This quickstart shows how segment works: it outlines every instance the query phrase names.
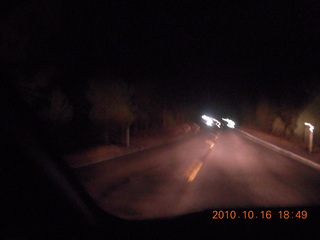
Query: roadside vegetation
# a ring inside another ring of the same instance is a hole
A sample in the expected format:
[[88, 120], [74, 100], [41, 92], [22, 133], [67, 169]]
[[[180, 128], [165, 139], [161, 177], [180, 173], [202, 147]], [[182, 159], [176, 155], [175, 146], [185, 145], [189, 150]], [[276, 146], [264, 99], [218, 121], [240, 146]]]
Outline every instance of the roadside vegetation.
[[314, 134], [314, 141], [315, 145], [319, 146], [320, 142], [320, 86], [317, 79], [313, 79], [306, 84], [304, 88], [297, 89], [290, 85], [282, 87], [281, 91], [277, 92], [277, 86], [271, 89], [274, 93], [272, 98], [260, 97], [259, 96], [251, 102], [245, 101], [242, 108], [242, 124], [254, 126], [259, 128], [264, 131], [287, 139], [296, 142], [308, 142], [309, 127], [305, 126], [305, 122], [309, 122], [315, 127]]
[[154, 82], [144, 82], [125, 79], [118, 76], [105, 74], [93, 75], [84, 79], [79, 79], [79, 84], [67, 83], [59, 70], [51, 68], [35, 74], [31, 77], [16, 81], [16, 85], [21, 92], [24, 99], [41, 120], [45, 127], [44, 131], [51, 135], [55, 141], [60, 147], [62, 152], [67, 152], [81, 150], [94, 146], [108, 144], [125, 145], [128, 133], [130, 138], [147, 135], [157, 132], [165, 133], [176, 129], [192, 119], [192, 112], [187, 105], [181, 106], [179, 99], [169, 94], [170, 88]]

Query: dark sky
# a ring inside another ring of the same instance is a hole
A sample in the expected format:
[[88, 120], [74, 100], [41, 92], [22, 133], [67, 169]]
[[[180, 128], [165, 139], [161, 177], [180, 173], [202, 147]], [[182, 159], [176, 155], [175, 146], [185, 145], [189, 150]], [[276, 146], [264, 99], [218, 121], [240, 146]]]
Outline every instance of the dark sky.
[[75, 72], [89, 72], [103, 71], [126, 78], [143, 79], [159, 79], [168, 85], [172, 84], [181, 88], [181, 94], [188, 94], [195, 91], [204, 96], [212, 94], [219, 95], [231, 102], [243, 95], [257, 94], [281, 94], [284, 88], [297, 92], [307, 82], [319, 78], [320, 36], [320, 1], [244, 1], [159, 1], [55, 1], [8, 1], [3, 4], [1, 22], [5, 32], [17, 33], [19, 45], [27, 56], [27, 62], [35, 67], [45, 64], [51, 64], [71, 69]]
[[176, 76], [190, 75], [210, 75], [215, 72], [219, 75], [226, 76], [240, 75], [266, 78], [287, 75], [295, 76], [316, 71], [319, 54], [319, 33], [320, 29], [319, 20], [319, 3], [302, 0], [299, 4], [288, 1], [254, 1], [250, 4], [243, 5], [238, 1], [209, 1], [205, 2], [197, 1], [145, 1], [139, 4], [125, 4], [121, 1], [114, 5], [105, 3], [109, 1], [90, 1], [90, 4], [71, 4], [65, 12], [67, 25], [65, 29], [68, 43], [72, 45], [75, 51], [89, 57], [95, 63], [105, 64], [111, 68], [116, 68], [129, 74]]

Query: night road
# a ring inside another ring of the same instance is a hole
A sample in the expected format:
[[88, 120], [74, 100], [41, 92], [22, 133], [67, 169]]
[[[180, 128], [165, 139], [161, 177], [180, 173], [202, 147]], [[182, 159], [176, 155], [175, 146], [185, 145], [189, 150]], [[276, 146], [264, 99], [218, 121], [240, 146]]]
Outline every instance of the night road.
[[74, 169], [80, 180], [99, 207], [116, 216], [127, 219], [143, 219], [167, 217], [175, 216], [207, 209], [246, 207], [287, 207], [317, 205], [320, 201], [320, 175], [319, 171], [264, 147], [249, 140], [236, 130], [223, 130], [219, 132], [206, 133], [178, 142], [130, 155], [85, 167]]
[[[280, 229], [285, 235], [300, 227], [301, 233], [289, 239], [320, 239], [320, 235], [308, 230], [312, 224], [320, 232], [320, 26], [320, 3], [314, 0], [290, 1], [100, 1], [49, 0], [40, 1], [3, 0], [0, 4], [0, 74], [1, 78], [0, 99], [0, 171], [1, 239], [91, 239], [249, 239], [245, 233], [252, 233], [255, 239], [285, 239], [275, 233]], [[246, 221], [239, 216], [250, 211], [256, 215]], [[215, 221], [214, 211], [230, 216]], [[272, 146], [262, 142], [268, 140]], [[272, 218], [266, 216], [271, 212]]]

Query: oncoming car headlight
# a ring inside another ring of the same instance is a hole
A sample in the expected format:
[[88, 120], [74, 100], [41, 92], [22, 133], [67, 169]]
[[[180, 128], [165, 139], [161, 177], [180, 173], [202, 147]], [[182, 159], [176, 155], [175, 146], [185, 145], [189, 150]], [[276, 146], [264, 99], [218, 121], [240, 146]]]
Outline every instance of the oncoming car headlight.
[[220, 120], [219, 122], [217, 119], [204, 115], [203, 114], [202, 119], [203, 119], [205, 124], [209, 126], [213, 127], [214, 125], [220, 128], [221, 126]]
[[202, 118], [204, 120], [205, 124], [209, 126], [213, 126], [213, 122], [212, 118], [205, 115], [203, 115]]
[[221, 119], [227, 122], [227, 127], [231, 128], [235, 128], [235, 122], [227, 118], [223, 118]]

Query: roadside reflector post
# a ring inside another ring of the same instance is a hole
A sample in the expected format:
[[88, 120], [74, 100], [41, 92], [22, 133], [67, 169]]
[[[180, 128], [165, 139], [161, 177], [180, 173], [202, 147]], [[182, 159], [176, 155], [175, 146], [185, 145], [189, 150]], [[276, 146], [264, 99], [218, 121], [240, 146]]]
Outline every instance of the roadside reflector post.
[[314, 126], [311, 124], [307, 122], [305, 122], [305, 125], [309, 127], [309, 145], [308, 143], [309, 153], [313, 152], [312, 151], [313, 143], [313, 136]]
[[310, 132], [309, 137], [309, 152], [311, 153], [312, 152], [313, 142], [313, 132]]

